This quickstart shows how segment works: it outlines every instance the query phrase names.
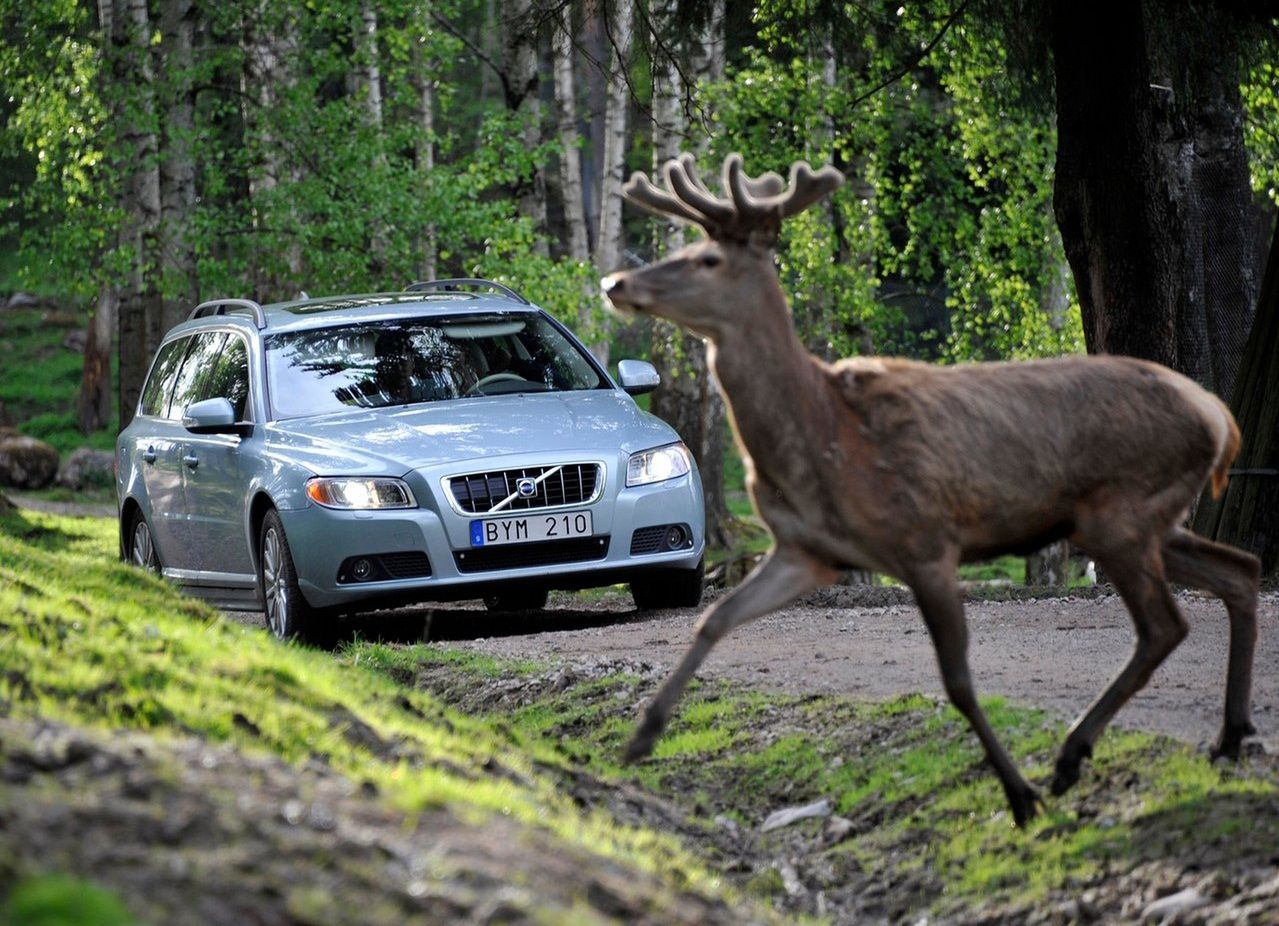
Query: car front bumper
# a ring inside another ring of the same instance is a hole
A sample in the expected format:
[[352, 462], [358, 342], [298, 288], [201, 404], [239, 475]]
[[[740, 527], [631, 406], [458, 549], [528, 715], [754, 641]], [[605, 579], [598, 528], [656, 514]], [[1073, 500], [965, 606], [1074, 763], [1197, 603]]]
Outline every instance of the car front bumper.
[[[499, 568], [478, 568], [465, 559], [476, 551], [471, 545], [471, 522], [484, 516], [460, 514], [444, 501], [440, 472], [412, 473], [405, 477], [418, 501], [418, 508], [364, 512], [340, 511], [313, 505], [281, 512], [303, 595], [317, 608], [370, 607], [415, 601], [475, 598], [497, 593], [505, 587], [582, 588], [614, 584], [655, 569], [694, 569], [704, 553], [704, 508], [698, 471], [659, 483], [631, 488], [624, 487], [625, 458], [605, 463], [605, 486], [596, 501], [555, 511], [591, 511], [594, 532], [589, 539], [538, 544], [509, 544], [495, 548], [508, 554]], [[383, 556], [389, 554], [426, 554], [430, 575], [357, 581], [342, 568], [354, 558]], [[692, 543], [680, 550], [631, 555], [633, 535], [639, 529], [674, 524], [688, 525]], [[500, 459], [484, 462], [495, 469], [505, 464]], [[569, 562], [556, 562], [566, 556], [577, 557]]]

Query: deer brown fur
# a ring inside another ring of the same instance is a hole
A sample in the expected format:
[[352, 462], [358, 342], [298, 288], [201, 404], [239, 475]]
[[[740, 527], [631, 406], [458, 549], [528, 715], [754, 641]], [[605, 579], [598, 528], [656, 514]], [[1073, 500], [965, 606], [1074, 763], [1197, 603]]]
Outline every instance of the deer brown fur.
[[1032, 549], [1065, 537], [1095, 557], [1122, 597], [1135, 622], [1136, 644], [1128, 664], [1070, 729], [1057, 761], [1051, 790], [1058, 795], [1074, 783], [1101, 730], [1188, 632], [1167, 582], [1203, 588], [1223, 599], [1231, 622], [1224, 720], [1213, 754], [1237, 758], [1243, 738], [1251, 733], [1250, 700], [1259, 564], [1251, 555], [1198, 537], [1179, 526], [1206, 482], [1219, 494], [1240, 441], [1231, 413], [1217, 398], [1168, 368], [1129, 358], [1105, 356], [943, 367], [897, 359], [859, 357], [828, 365], [805, 351], [796, 336], [774, 267], [773, 251], [782, 220], [819, 200], [842, 182], [838, 171], [795, 165], [788, 185], [774, 173], [750, 179], [735, 154], [724, 163], [725, 200], [703, 186], [689, 155], [665, 165], [666, 191], [636, 173], [626, 187], [627, 198], [651, 211], [700, 225], [708, 236], [658, 264], [606, 277], [603, 287], [616, 308], [663, 316], [706, 337], [712, 369], [722, 389], [746, 463], [748, 492], [775, 541], [769, 555], [745, 581], [705, 611], [689, 651], [647, 707], [626, 753], [631, 760], [650, 753], [680, 694], [717, 640], [733, 629], [837, 578], [844, 568], [872, 569], [896, 577], [912, 589], [934, 643], [946, 692], [972, 725], [1000, 779], [1019, 826], [1035, 815], [1039, 798], [999, 743], [976, 700], [967, 660], [967, 633], [956, 569], [959, 562]]

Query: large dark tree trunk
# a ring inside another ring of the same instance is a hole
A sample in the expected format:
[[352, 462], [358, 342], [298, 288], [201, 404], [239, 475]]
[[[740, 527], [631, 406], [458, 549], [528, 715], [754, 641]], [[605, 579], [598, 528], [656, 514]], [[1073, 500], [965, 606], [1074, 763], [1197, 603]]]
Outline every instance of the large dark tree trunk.
[[1230, 14], [1206, 4], [1192, 6], [1171, 0], [1072, 3], [1056, 0], [1050, 21], [1057, 94], [1058, 148], [1054, 203], [1063, 241], [1076, 280], [1088, 350], [1144, 357], [1178, 369], [1228, 398], [1256, 293], [1256, 276], [1249, 260], [1252, 229], [1247, 165], [1242, 144], [1242, 112], [1238, 90], [1237, 24]]
[[1200, 533], [1253, 552], [1262, 559], [1263, 574], [1274, 577], [1279, 571], [1279, 224], [1277, 220], [1267, 263], [1258, 308], [1239, 372], [1232, 408], [1242, 432], [1242, 443], [1225, 495], [1216, 503], [1206, 499], [1198, 508], [1195, 527]]
[[121, 207], [126, 216], [120, 244], [129, 251], [132, 265], [118, 305], [119, 403], [120, 427], [126, 426], [133, 416], [149, 363], [163, 333], [161, 295], [157, 280], [160, 261], [159, 227], [161, 207], [156, 135], [154, 131], [154, 78], [148, 51], [152, 25], [145, 0], [129, 0], [115, 7], [111, 33], [112, 93], [120, 95], [122, 114], [119, 133], [124, 179], [121, 189]]

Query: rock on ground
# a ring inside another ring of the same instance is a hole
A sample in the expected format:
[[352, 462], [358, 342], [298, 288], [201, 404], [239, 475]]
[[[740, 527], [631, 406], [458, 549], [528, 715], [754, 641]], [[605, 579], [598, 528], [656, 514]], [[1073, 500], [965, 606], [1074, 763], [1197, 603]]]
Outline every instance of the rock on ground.
[[57, 451], [51, 445], [4, 427], [0, 432], [0, 486], [31, 489], [43, 488], [53, 481], [58, 471], [59, 459]]
[[77, 448], [62, 463], [55, 478], [58, 484], [74, 490], [78, 490], [91, 487], [109, 487], [114, 480], [114, 456], [110, 452], [85, 448]]

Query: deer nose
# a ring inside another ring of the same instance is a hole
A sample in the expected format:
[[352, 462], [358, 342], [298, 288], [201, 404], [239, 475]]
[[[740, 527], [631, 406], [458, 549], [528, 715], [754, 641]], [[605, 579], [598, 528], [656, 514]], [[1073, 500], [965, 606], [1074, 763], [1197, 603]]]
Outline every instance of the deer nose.
[[622, 291], [624, 284], [622, 277], [616, 273], [603, 278], [601, 281], [601, 288], [606, 295], [615, 295]]

